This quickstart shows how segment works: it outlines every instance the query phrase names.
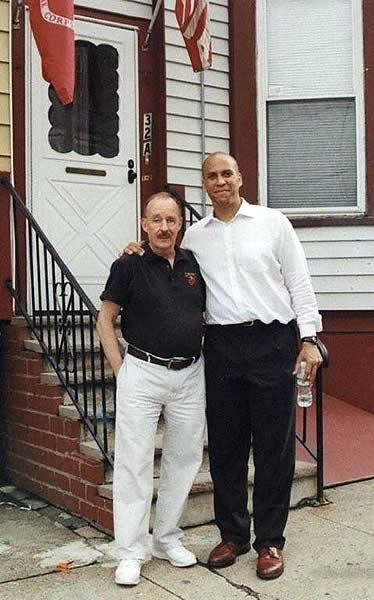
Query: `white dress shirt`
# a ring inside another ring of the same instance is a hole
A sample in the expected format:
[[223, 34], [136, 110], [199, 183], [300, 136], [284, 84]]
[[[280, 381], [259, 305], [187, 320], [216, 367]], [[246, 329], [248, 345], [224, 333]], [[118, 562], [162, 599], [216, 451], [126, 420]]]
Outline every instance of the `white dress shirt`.
[[296, 318], [301, 337], [314, 335], [322, 329], [321, 318], [319, 314], [302, 246], [290, 222], [280, 211], [257, 205], [251, 205], [243, 200], [237, 214], [228, 222], [221, 221], [212, 214], [190, 227], [184, 235], [182, 247], [192, 251], [198, 262], [207, 287], [206, 312], [206, 320], [208, 324], [235, 324], [257, 319], [267, 324], [276, 319], [284, 324]]

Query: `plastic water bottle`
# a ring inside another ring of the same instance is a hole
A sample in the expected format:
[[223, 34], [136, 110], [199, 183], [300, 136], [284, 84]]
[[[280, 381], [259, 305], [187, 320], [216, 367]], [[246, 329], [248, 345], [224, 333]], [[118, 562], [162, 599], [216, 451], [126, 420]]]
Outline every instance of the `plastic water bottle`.
[[306, 363], [302, 360], [299, 371], [296, 377], [296, 386], [297, 402], [298, 406], [305, 408], [311, 406], [313, 401], [313, 396], [311, 386], [307, 381], [304, 381], [304, 376]]

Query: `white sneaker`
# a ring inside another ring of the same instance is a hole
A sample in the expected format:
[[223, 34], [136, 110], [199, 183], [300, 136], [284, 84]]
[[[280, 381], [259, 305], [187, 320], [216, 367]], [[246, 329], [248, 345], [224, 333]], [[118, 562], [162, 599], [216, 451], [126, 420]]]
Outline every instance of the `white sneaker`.
[[141, 567], [144, 561], [139, 559], [121, 559], [115, 573], [115, 582], [120, 585], [136, 585], [140, 582], [140, 577]]
[[160, 559], [167, 560], [174, 566], [179, 567], [186, 567], [191, 566], [197, 563], [197, 560], [195, 555], [184, 547], [183, 546], [179, 546], [165, 550], [153, 549], [152, 552], [153, 556]]

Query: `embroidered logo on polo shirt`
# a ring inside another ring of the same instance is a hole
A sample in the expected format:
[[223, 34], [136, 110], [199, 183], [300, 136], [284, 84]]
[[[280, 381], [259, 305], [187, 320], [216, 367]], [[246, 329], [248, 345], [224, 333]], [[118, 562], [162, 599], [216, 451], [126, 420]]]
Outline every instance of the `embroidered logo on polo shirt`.
[[197, 273], [185, 272], [185, 277], [189, 286], [194, 287], [197, 283]]

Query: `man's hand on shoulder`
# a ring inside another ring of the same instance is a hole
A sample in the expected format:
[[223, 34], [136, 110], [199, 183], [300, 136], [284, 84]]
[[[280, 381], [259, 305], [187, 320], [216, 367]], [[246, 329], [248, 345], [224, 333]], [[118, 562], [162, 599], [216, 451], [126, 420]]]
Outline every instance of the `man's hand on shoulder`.
[[120, 252], [120, 257], [121, 257], [126, 254], [129, 255], [135, 254], [141, 256], [145, 253], [144, 247], [147, 241], [142, 240], [144, 241], [136, 242], [129, 242], [125, 248]]

